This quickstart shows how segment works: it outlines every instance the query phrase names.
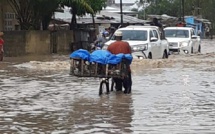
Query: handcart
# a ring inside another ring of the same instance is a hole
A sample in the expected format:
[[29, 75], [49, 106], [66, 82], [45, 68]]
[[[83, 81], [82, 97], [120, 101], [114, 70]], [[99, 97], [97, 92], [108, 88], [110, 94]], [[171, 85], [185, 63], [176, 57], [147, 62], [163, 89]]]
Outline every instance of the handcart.
[[[130, 61], [125, 58], [122, 59], [120, 63], [116, 64], [102, 64], [95, 62], [90, 62], [86, 60], [79, 58], [70, 58], [70, 74], [74, 76], [81, 77], [92, 77], [101, 78], [101, 80], [99, 88], [99, 95], [101, 95], [102, 94], [104, 89], [106, 88], [107, 95], [110, 91], [109, 90], [109, 79], [112, 78], [119, 78], [123, 79], [126, 77], [128, 77], [129, 64], [131, 64], [128, 62]], [[111, 86], [111, 91], [113, 91], [114, 87], [114, 82], [112, 79]], [[126, 88], [125, 90], [127, 90]]]

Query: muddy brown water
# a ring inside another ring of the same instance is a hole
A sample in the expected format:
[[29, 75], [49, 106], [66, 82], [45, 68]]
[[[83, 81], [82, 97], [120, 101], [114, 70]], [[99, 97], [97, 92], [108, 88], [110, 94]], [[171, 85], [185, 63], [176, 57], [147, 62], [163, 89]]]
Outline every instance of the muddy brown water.
[[99, 79], [91, 78], [77, 78], [69, 75], [69, 61], [67, 55], [37, 56], [33, 56], [14, 58], [5, 58], [5, 61], [0, 63], [0, 134], [65, 134], [69, 133], [86, 134], [92, 133], [107, 134], [119, 134], [123, 133], [134, 134], [186, 134], [215, 134], [215, 41], [207, 40], [202, 40], [202, 54], [184, 55], [171, 55], [169, 59], [165, 60], [134, 60], [132, 65], [133, 75], [133, 87], [132, 94], [128, 95], [121, 93], [112, 92], [108, 95], [98, 96], [98, 87]]

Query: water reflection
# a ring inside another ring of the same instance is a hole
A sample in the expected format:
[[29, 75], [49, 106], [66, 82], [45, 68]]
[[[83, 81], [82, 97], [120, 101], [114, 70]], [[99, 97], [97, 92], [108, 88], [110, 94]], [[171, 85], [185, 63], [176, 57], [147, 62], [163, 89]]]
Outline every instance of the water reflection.
[[131, 127], [130, 123], [132, 122], [133, 109], [131, 109], [132, 103], [131, 96], [129, 95], [126, 96], [122, 94], [115, 95], [115, 94], [111, 96], [103, 96], [97, 100], [93, 99], [90, 100], [85, 98], [78, 98], [72, 105], [73, 109], [69, 113], [70, 118], [68, 120], [67, 124], [71, 125], [74, 127], [70, 127], [72, 132], [75, 133], [131, 133]]
[[131, 108], [132, 104], [131, 96], [126, 96], [120, 93], [117, 95], [113, 93], [112, 96], [105, 95], [100, 98], [98, 95], [98, 79], [77, 79], [77, 78], [68, 76], [65, 71], [64, 74], [40, 76], [35, 75], [35, 78], [10, 77], [1, 84], [2, 90], [1, 89], [0, 102], [1, 107], [0, 110], [0, 121], [3, 122], [4, 128], [0, 128], [0, 132], [24, 132], [22, 133], [54, 132], [58, 133], [64, 131], [72, 133], [83, 133], [106, 132], [110, 133], [110, 128], [112, 133], [129, 132], [130, 134], [130, 124], [132, 120], [131, 118], [133, 113]]
[[[215, 130], [214, 126], [215, 114], [215, 95], [213, 91], [215, 88], [214, 81], [213, 77], [214, 77], [215, 72], [211, 74], [207, 72], [197, 71], [194, 69], [184, 69], [180, 70], [172, 69], [167, 69], [162, 72], [152, 75], [147, 75], [143, 78], [143, 76], [135, 77], [135, 85], [139, 86], [135, 88], [139, 91], [135, 91], [132, 95], [134, 99], [133, 103], [135, 111], [132, 124], [134, 132], [139, 133], [145, 132], [146, 133], [213, 133]], [[206, 82], [210, 85], [210, 89], [209, 87], [201, 84]], [[189, 80], [187, 83], [187, 78]]]
[[[133, 81], [134, 85], [132, 94], [128, 95], [113, 92], [108, 95], [98, 96], [98, 87], [99, 79], [93, 78], [79, 78], [69, 76], [69, 60], [63, 56], [47, 56], [40, 61], [36, 61], [37, 59], [6, 58], [6, 61], [0, 63], [0, 133], [36, 133], [43, 134], [50, 133], [54, 134], [73, 133], [105, 133], [109, 134], [134, 133], [160, 134], [179, 133], [201, 133], [215, 133], [215, 81], [214, 76], [215, 54], [212, 53], [214, 45], [209, 44], [205, 44], [204, 50], [203, 54], [199, 55], [180, 56], [176, 55], [167, 60], [148, 60], [134, 61], [132, 66]], [[211, 51], [206, 47], [209, 47]]]

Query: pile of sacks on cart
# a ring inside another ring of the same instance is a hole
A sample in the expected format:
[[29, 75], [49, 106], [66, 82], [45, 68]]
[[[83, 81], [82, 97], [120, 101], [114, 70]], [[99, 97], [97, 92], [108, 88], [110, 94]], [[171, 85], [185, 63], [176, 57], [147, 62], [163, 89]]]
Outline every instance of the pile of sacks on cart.
[[96, 50], [91, 53], [88, 51], [83, 49], [79, 49], [70, 54], [71, 63], [70, 68], [70, 74], [73, 75], [83, 77], [122, 77], [122, 76], [127, 74], [127, 69], [128, 71], [129, 66], [132, 62], [133, 58], [131, 54], [121, 54], [123, 53], [117, 54], [113, 54], [106, 50]]

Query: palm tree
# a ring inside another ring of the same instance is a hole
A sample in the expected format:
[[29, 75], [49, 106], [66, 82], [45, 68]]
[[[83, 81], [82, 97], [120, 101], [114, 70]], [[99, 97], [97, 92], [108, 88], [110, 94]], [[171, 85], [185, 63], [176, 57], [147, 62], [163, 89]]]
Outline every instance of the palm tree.
[[70, 28], [71, 29], [77, 28], [77, 22], [76, 18], [77, 14], [79, 16], [84, 15], [88, 12], [93, 14], [94, 12], [90, 5], [84, 0], [60, 0], [61, 6], [64, 6], [71, 7], [71, 12], [72, 16]]
[[90, 5], [94, 12], [95, 13], [91, 13], [91, 14], [93, 21], [93, 25], [95, 29], [95, 21], [94, 17], [96, 13], [101, 11], [105, 6], [106, 8], [106, 1], [108, 0], [89, 0], [87, 1], [89, 5]]
[[[37, 8], [36, 6], [33, 7], [37, 9], [33, 9], [38, 12], [39, 10], [40, 22], [41, 20], [43, 30], [47, 30], [50, 22], [55, 11], [59, 8], [60, 2], [59, 0], [38, 0], [38, 4]], [[47, 7], [48, 4], [48, 9]]]

